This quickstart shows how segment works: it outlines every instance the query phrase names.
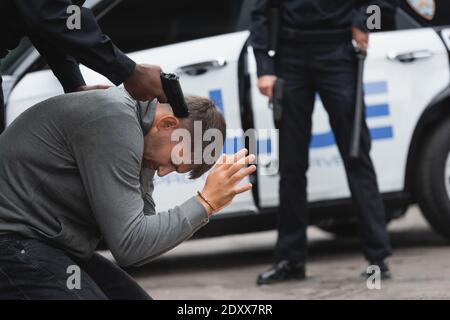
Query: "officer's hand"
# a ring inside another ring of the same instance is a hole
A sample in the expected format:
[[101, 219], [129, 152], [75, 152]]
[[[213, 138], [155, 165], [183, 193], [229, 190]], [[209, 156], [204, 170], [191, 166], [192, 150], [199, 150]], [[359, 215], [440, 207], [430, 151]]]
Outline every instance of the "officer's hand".
[[76, 91], [86, 91], [102, 89], [107, 89], [111, 87], [110, 85], [84, 85], [77, 88]]
[[369, 36], [369, 34], [357, 28], [353, 27], [352, 29], [352, 33], [353, 39], [357, 44], [358, 47], [365, 52], [367, 52], [368, 48]]
[[256, 157], [253, 154], [246, 156], [248, 152], [247, 149], [243, 149], [231, 156], [223, 155], [217, 162], [207, 177], [204, 188], [201, 192], [214, 208], [214, 210], [197, 195], [197, 198], [203, 205], [206, 209], [209, 215], [210, 215], [226, 207], [233, 199], [236, 195], [247, 191], [252, 188], [251, 182], [241, 186], [237, 186], [244, 178], [256, 171], [256, 165], [247, 166], [254, 161]]
[[160, 77], [161, 69], [159, 66], [153, 65], [141, 64], [137, 64], [132, 74], [129, 79], [124, 82], [124, 87], [133, 98], [140, 101], [150, 101], [157, 97], [159, 102], [164, 103], [168, 101], [163, 91], [162, 85]]
[[266, 96], [271, 100], [272, 100], [273, 92], [273, 88], [277, 79], [278, 78], [274, 75], [265, 75], [258, 78], [258, 88], [262, 94]]

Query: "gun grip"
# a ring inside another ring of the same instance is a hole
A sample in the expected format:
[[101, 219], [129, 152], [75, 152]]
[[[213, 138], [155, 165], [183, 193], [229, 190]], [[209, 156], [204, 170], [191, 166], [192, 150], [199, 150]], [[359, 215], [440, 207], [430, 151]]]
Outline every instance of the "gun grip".
[[162, 71], [160, 76], [163, 90], [167, 98], [167, 102], [171, 107], [175, 116], [179, 118], [185, 118], [189, 116], [189, 112], [184, 97], [183, 91], [182, 91], [178, 76], [174, 74], [164, 73]]

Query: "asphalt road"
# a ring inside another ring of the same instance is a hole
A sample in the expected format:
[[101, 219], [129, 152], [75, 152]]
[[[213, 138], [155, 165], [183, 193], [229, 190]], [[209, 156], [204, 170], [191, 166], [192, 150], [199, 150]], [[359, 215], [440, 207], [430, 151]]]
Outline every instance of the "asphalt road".
[[289, 282], [268, 286], [258, 287], [255, 283], [256, 275], [266, 269], [271, 262], [272, 250], [276, 235], [274, 231], [191, 241], [186, 242], [140, 269], [132, 270], [132, 274], [154, 299], [329, 299], [450, 299], [450, 241], [444, 239], [430, 229], [417, 207], [412, 207], [406, 216], [390, 224], [389, 229], [395, 254], [389, 260], [394, 279], [381, 282], [381, 289], [369, 290], [365, 281], [358, 276], [367, 265], [360, 252], [358, 239], [338, 239], [313, 227], [309, 228], [309, 262], [307, 266], [307, 280], [298, 282]]

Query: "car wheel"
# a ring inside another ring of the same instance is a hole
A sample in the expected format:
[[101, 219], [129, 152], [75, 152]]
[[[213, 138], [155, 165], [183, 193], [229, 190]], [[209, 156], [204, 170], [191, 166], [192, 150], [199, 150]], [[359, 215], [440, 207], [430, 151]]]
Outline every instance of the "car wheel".
[[450, 239], [450, 118], [439, 126], [429, 137], [421, 150], [419, 157], [416, 180], [416, 189], [417, 199], [424, 216], [432, 227], [443, 236]]

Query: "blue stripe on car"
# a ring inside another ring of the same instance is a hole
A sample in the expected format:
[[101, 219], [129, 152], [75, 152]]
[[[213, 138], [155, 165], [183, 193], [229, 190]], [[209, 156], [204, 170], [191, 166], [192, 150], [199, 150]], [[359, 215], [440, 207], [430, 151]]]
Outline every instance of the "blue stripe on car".
[[[332, 131], [322, 133], [315, 133], [312, 137], [310, 147], [313, 149], [328, 147], [333, 146], [336, 144], [334, 135]], [[390, 115], [390, 111], [389, 104], [385, 103], [368, 105], [366, 109], [366, 118], [385, 117]], [[381, 126], [379, 127], [372, 127], [369, 129], [372, 140], [380, 140], [391, 139], [394, 137], [393, 126]], [[388, 92], [387, 81], [379, 81], [377, 82], [369, 82], [364, 85], [365, 95], [369, 95], [384, 94]], [[224, 153], [233, 153], [244, 147], [244, 143], [243, 139], [240, 135], [239, 137], [227, 138], [223, 149]], [[257, 142], [257, 154], [270, 154], [272, 150], [272, 141], [269, 139], [259, 139]], [[215, 103], [218, 108], [223, 112], [224, 108], [221, 89], [209, 90], [209, 96]], [[316, 96], [316, 99], [320, 100], [320, 96]]]

